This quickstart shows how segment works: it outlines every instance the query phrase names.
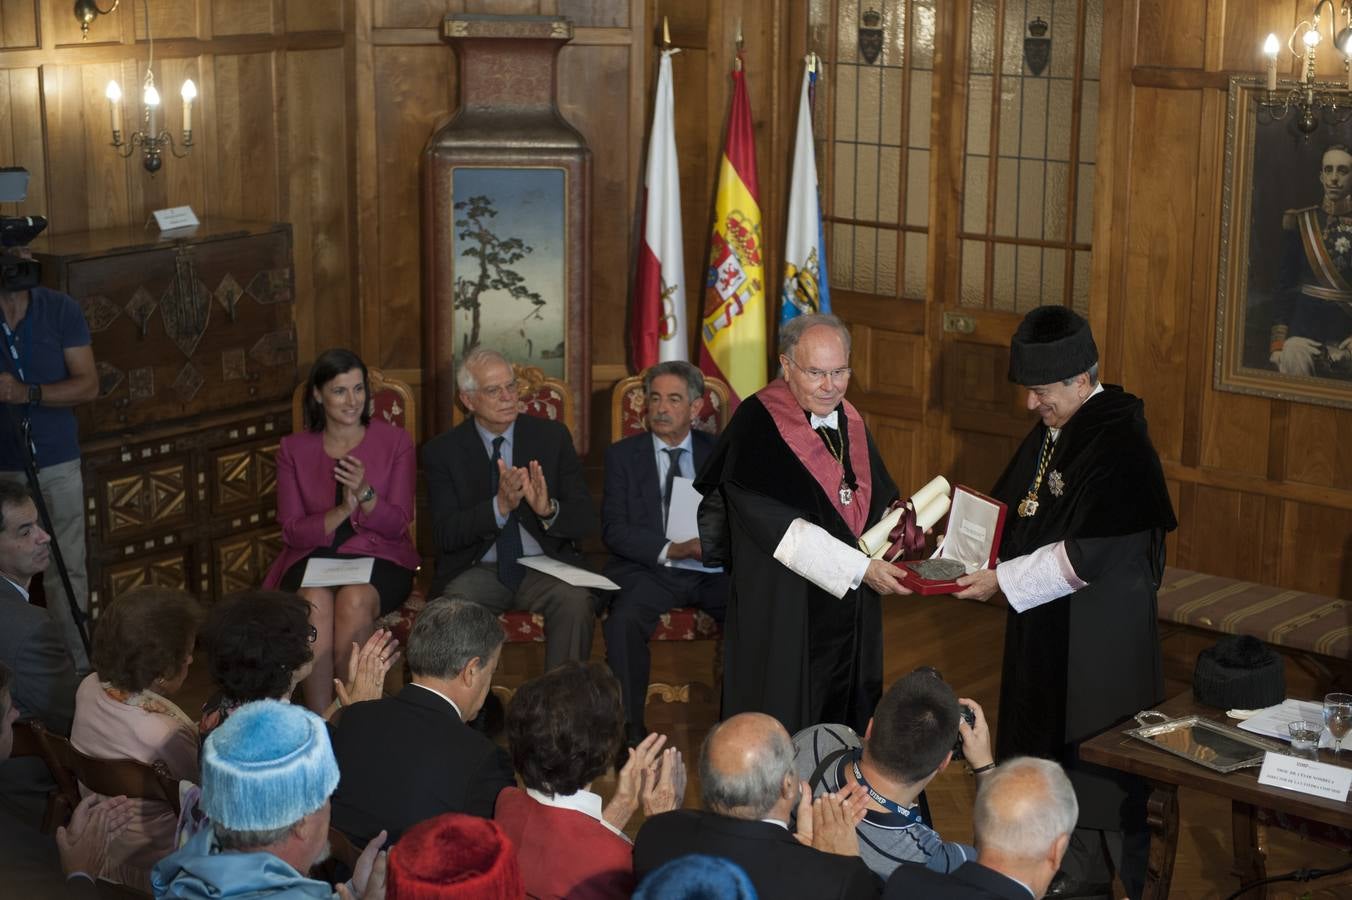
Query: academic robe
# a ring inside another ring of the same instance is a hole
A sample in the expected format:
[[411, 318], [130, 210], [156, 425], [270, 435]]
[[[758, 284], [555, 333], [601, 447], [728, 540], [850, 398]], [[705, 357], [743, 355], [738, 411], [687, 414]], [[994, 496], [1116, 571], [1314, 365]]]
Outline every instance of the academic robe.
[[877, 521], [898, 493], [857, 410], [846, 400], [837, 409], [856, 486], [848, 507], [838, 497], [843, 465], [831, 456], [780, 378], [741, 403], [695, 482], [700, 494], [699, 527], [704, 564], [724, 566], [733, 581], [724, 628], [723, 717], [753, 710], [777, 717], [791, 734], [819, 722], [845, 723], [862, 733], [882, 693], [882, 624], [878, 594], [864, 584], [838, 598], [788, 568], [773, 555], [794, 519], [802, 518], [853, 549], [861, 532]]
[[1164, 569], [1164, 533], [1177, 527], [1159, 459], [1150, 441], [1141, 399], [1107, 384], [1103, 392], [1088, 399], [1061, 429], [1037, 493], [1038, 511], [1031, 517], [1018, 516], [1018, 507], [1033, 483], [1047, 427], [1039, 422], [1027, 436], [991, 494], [1009, 506], [999, 557], [1009, 560], [1062, 540], [1073, 569], [1088, 586], [1021, 613], [1010, 608], [1006, 629], [996, 758], [1027, 754], [1058, 759], [1066, 767], [1079, 797], [1081, 827], [1121, 831], [1123, 801], [1132, 784], [1106, 770], [1077, 763], [1077, 743], [1163, 700], [1162, 665], [1157, 632], [1157, 588]]

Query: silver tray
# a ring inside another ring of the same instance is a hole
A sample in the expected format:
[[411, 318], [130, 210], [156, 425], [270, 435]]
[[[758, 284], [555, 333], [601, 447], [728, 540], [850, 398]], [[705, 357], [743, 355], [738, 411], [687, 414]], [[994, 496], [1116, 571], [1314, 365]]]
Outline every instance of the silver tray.
[[1172, 719], [1158, 711], [1151, 710], [1136, 714], [1135, 719], [1141, 726], [1124, 733], [1162, 750], [1220, 773], [1229, 773], [1248, 767], [1261, 766], [1265, 753], [1271, 751], [1289, 754], [1291, 749], [1286, 744], [1257, 735], [1196, 715]]

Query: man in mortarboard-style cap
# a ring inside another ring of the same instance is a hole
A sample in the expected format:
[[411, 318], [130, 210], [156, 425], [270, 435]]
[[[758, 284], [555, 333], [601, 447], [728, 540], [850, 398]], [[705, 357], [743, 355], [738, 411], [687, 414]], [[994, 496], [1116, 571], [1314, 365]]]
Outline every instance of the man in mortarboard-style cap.
[[1163, 678], [1156, 626], [1158, 585], [1164, 569], [1164, 535], [1177, 526], [1158, 457], [1149, 439], [1142, 401], [1117, 386], [1098, 383], [1098, 350], [1086, 319], [1061, 306], [1043, 306], [1028, 312], [1011, 341], [1009, 379], [1027, 389], [1027, 407], [1040, 418], [990, 493], [1009, 506], [997, 566], [959, 579], [965, 589], [956, 596], [986, 600], [999, 591], [1009, 601], [996, 758], [1024, 755], [1059, 759], [1075, 786], [1080, 807], [1079, 824], [1049, 897], [1107, 896], [1111, 879], [1108, 858], [1132, 898], [1142, 895], [1146, 870], [1145, 787], [1141, 780], [1077, 761], [1079, 742], [1163, 700]]

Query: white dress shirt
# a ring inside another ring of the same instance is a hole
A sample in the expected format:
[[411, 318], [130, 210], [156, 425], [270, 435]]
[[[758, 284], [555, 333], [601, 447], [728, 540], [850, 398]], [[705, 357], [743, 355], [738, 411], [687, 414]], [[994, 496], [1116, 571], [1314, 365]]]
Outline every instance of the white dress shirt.
[[[664, 450], [679, 448], [684, 450], [678, 464], [677, 477], [694, 478], [693, 457], [693, 437], [688, 431], [684, 439], [676, 445], [670, 445], [656, 435], [652, 435], [658, 475], [659, 497], [664, 487], [670, 465], [670, 455]], [[658, 565], [667, 565], [668, 554], [672, 541], [666, 541], [658, 556]]]
[[580, 789], [572, 794], [564, 795], [549, 795], [531, 788], [526, 788], [527, 795], [543, 805], [580, 812], [598, 821], [613, 833], [630, 843], [629, 838], [619, 829], [603, 818], [603, 804], [601, 796], [586, 789]]
[[[518, 521], [523, 557], [544, 555], [543, 549], [528, 531]], [[500, 457], [508, 468], [513, 467], [513, 454], [515, 421], [501, 435], [504, 439], [501, 448]], [[475, 428], [491, 460], [493, 453], [493, 441], [498, 436], [484, 428], [475, 419]], [[492, 508], [498, 528], [502, 529], [507, 523], [508, 517], [501, 514], [495, 497], [492, 501]], [[497, 561], [495, 543], [487, 551], [481, 559], [482, 562], [493, 563]], [[557, 511], [554, 517], [541, 522], [547, 528], [557, 517]]]
[[449, 703], [454, 710], [458, 718], [464, 721], [464, 717], [461, 710], [453, 699], [441, 692], [431, 687], [415, 682], [411, 682], [412, 686], [417, 687], [434, 694]]

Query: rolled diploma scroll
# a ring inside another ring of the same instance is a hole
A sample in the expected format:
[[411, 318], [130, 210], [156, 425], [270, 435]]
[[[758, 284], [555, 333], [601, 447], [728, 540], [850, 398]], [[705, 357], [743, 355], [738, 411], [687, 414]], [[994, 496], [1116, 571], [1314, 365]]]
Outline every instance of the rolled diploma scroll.
[[[946, 513], [951, 503], [949, 497], [951, 490], [949, 483], [941, 476], [937, 476], [915, 493], [909, 500], [916, 513], [916, 521], [922, 530], [930, 527]], [[874, 558], [881, 558], [890, 545], [889, 536], [900, 520], [904, 509], [899, 507], [890, 512], [861, 536], [858, 543], [861, 550]]]

